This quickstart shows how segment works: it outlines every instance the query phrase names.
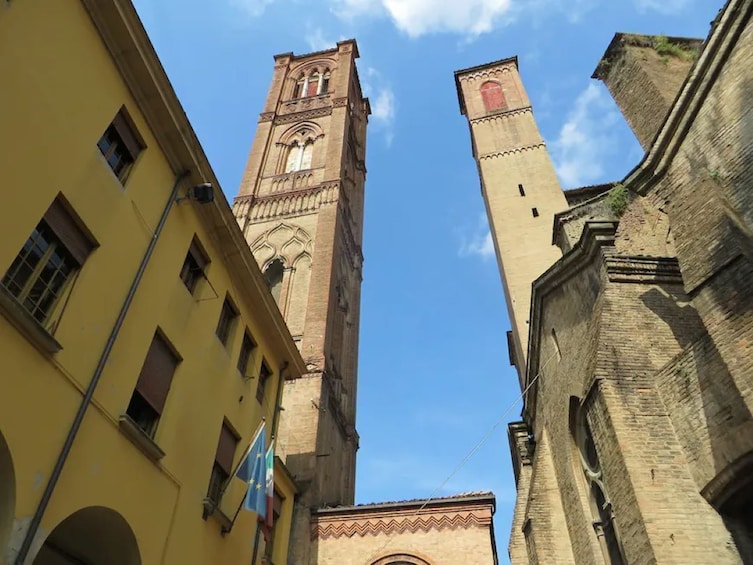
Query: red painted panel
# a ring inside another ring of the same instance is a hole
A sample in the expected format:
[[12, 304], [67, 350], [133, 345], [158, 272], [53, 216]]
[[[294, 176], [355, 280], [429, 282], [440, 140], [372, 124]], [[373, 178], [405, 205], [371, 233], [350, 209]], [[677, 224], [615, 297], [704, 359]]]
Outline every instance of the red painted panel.
[[486, 111], [491, 111], [503, 109], [505, 106], [505, 101], [501, 86], [498, 82], [488, 81], [481, 85], [481, 92], [483, 101]]

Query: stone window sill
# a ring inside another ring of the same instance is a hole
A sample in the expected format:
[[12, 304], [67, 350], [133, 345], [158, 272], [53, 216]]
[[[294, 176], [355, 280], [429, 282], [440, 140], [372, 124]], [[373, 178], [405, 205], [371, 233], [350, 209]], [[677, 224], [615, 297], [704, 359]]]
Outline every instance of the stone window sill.
[[223, 535], [230, 531], [233, 522], [231, 518], [226, 515], [219, 507], [218, 503], [211, 498], [205, 497], [202, 502], [203, 509], [202, 518], [206, 520], [211, 517], [218, 521], [221, 527], [221, 531]]
[[62, 346], [37, 320], [33, 318], [4, 286], [0, 285], [0, 309], [7, 319], [37, 347], [45, 353], [53, 354], [63, 349]]
[[154, 461], [158, 461], [164, 457], [165, 453], [152, 438], [147, 435], [127, 414], [121, 414], [119, 418], [119, 425], [121, 432], [149, 458]]

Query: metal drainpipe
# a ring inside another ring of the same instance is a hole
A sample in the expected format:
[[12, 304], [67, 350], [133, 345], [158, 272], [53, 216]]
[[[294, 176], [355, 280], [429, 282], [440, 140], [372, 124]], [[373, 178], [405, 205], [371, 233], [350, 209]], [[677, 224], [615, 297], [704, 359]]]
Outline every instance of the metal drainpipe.
[[176, 197], [181, 183], [191, 172], [185, 170], [176, 178], [168, 201], [136, 274], [101, 355], [98, 363], [54, 467], [44, 492], [35, 512], [15, 560], [15, 565], [22, 565], [27, 556], [46, 509], [56, 486], [92, 398], [123, 324], [136, 292]]
[[281, 407], [282, 394], [284, 378], [284, 373], [289, 366], [289, 362], [285, 361], [279, 370], [278, 380], [272, 424], [271, 437], [276, 439], [277, 433], [277, 427], [279, 419]]

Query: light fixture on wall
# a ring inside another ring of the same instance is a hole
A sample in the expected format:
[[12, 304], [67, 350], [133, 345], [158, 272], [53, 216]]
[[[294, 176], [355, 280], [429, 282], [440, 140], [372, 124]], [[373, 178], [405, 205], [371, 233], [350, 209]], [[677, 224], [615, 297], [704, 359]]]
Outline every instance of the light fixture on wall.
[[175, 202], [178, 203], [187, 199], [195, 201], [200, 204], [212, 203], [214, 200], [214, 186], [210, 183], [202, 183], [192, 187], [187, 190], [185, 195], [176, 199]]

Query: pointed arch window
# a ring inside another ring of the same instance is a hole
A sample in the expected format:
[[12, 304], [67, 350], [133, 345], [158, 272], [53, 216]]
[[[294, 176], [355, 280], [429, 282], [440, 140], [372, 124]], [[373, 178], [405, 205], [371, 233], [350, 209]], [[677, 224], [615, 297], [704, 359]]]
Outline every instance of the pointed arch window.
[[320, 78], [318, 73], [314, 72], [313, 74], [308, 77], [307, 87], [305, 94], [306, 97], [315, 96], [319, 93], [320, 82]]
[[593, 521], [592, 524], [604, 557], [604, 562], [608, 565], [624, 565], [625, 563], [615, 525], [613, 509], [603, 482], [603, 477], [599, 459], [590, 427], [586, 418], [585, 413], [577, 399], [573, 397], [570, 404], [570, 421], [571, 433], [577, 448], [580, 469], [585, 481]]
[[505, 108], [505, 100], [501, 85], [495, 81], [486, 81], [481, 86], [480, 90], [485, 108], [487, 112], [491, 111], [500, 110]]
[[301, 148], [298, 142], [294, 142], [291, 146], [289, 146], [285, 169], [285, 173], [293, 172], [300, 169], [299, 163], [302, 158], [302, 153]]
[[329, 92], [330, 73], [329, 71], [325, 71], [322, 76], [319, 86], [318, 94], [325, 94]]
[[284, 273], [284, 265], [280, 259], [274, 259], [267, 267], [264, 274], [267, 284], [276, 302], [279, 304], [283, 279]]
[[285, 173], [294, 172], [311, 168], [312, 164], [313, 148], [314, 142], [309, 140], [303, 143], [297, 141], [289, 146], [288, 153], [285, 165]]
[[305, 92], [306, 86], [306, 78], [302, 75], [298, 80], [294, 88], [293, 97], [295, 99], [301, 98]]

